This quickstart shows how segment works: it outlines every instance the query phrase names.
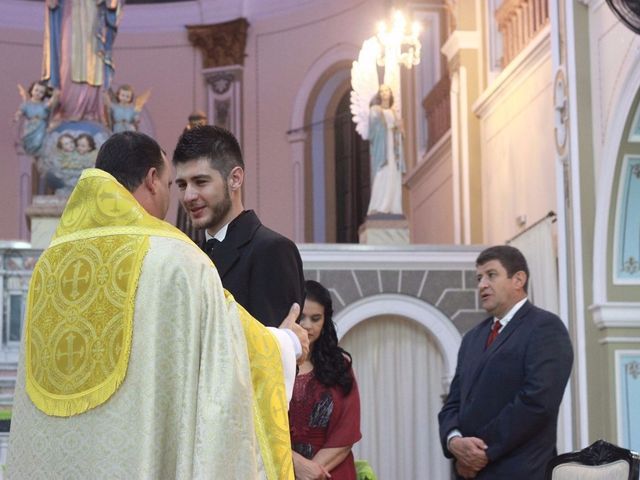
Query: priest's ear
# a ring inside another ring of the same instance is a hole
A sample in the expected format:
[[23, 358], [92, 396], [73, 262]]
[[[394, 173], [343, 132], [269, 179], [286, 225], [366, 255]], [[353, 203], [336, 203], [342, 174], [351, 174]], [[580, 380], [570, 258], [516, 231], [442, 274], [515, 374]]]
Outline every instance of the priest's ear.
[[240, 190], [243, 184], [244, 178], [244, 169], [240, 166], [235, 166], [230, 172], [227, 178], [227, 183], [230, 190], [232, 192]]
[[157, 168], [151, 167], [146, 174], [143, 182], [145, 187], [150, 193], [155, 194], [159, 184], [160, 180], [160, 176]]

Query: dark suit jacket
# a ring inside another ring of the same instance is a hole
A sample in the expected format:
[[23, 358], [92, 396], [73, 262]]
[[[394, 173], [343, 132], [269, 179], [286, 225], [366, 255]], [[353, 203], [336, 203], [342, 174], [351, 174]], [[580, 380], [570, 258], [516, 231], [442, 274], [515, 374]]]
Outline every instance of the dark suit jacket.
[[510, 479], [543, 480], [546, 464], [556, 453], [556, 434], [558, 410], [569, 376], [573, 360], [573, 353], [567, 329], [557, 316], [526, 302], [518, 311], [489, 348], [484, 349], [494, 318], [487, 319], [466, 334], [461, 343], [456, 371], [448, 397], [439, 415], [440, 435], [445, 457], [453, 457], [447, 448], [447, 436], [454, 429], [459, 429], [464, 436], [480, 437], [487, 445], [488, 465], [478, 473], [477, 479]]
[[243, 212], [230, 223], [224, 241], [218, 245], [210, 255], [219, 273], [223, 285], [246, 310], [263, 324], [278, 327], [294, 302], [299, 303], [302, 309], [304, 298], [304, 278], [300, 254], [295, 244], [289, 239], [262, 225], [256, 214], [251, 210]]

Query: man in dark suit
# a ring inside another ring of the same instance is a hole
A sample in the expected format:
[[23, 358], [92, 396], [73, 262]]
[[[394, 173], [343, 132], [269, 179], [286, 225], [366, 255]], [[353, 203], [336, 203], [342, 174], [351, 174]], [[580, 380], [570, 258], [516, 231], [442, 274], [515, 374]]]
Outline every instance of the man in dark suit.
[[445, 457], [454, 458], [458, 478], [543, 480], [546, 462], [556, 455], [556, 435], [558, 411], [571, 370], [573, 355], [569, 334], [561, 320], [554, 314], [536, 307], [527, 301], [528, 267], [524, 257], [519, 250], [510, 246], [494, 246], [483, 251], [477, 258], [476, 265], [479, 296], [483, 308], [492, 316], [464, 335], [459, 352], [456, 371], [447, 400], [439, 414], [440, 436]]
[[289, 239], [262, 225], [254, 211], [244, 209], [242, 198], [242, 188], [244, 177], [244, 164], [239, 144], [231, 133], [221, 128], [212, 126], [200, 126], [184, 132], [179, 140], [174, 153], [173, 162], [176, 167], [176, 183], [180, 191], [181, 203], [190, 216], [193, 227], [205, 229], [206, 242], [203, 248], [216, 265], [224, 287], [233, 294], [237, 302], [246, 308], [250, 314], [267, 326], [278, 326], [294, 302], [303, 305], [304, 295], [304, 280], [301, 259], [296, 245]]

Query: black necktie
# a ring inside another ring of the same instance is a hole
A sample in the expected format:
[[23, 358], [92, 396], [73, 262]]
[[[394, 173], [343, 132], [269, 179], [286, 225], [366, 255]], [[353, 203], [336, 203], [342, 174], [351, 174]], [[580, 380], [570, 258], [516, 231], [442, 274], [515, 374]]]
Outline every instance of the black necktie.
[[208, 240], [207, 240], [205, 244], [204, 250], [207, 255], [211, 257], [216, 248], [220, 245], [221, 242], [217, 239], [216, 238], [212, 238]]

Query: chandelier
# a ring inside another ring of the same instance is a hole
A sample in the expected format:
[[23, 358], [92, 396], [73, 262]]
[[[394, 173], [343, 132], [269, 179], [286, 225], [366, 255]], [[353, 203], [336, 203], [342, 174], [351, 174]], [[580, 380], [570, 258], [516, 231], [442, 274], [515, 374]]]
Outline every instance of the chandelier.
[[401, 64], [408, 68], [413, 66], [419, 64], [421, 46], [418, 36], [420, 32], [420, 26], [417, 22], [413, 22], [410, 31], [406, 31], [407, 23], [404, 16], [400, 11], [396, 11], [393, 16], [393, 24], [389, 30], [384, 20], [378, 24], [378, 32], [376, 37], [381, 47], [377, 59], [378, 66], [387, 66], [395, 64]]

